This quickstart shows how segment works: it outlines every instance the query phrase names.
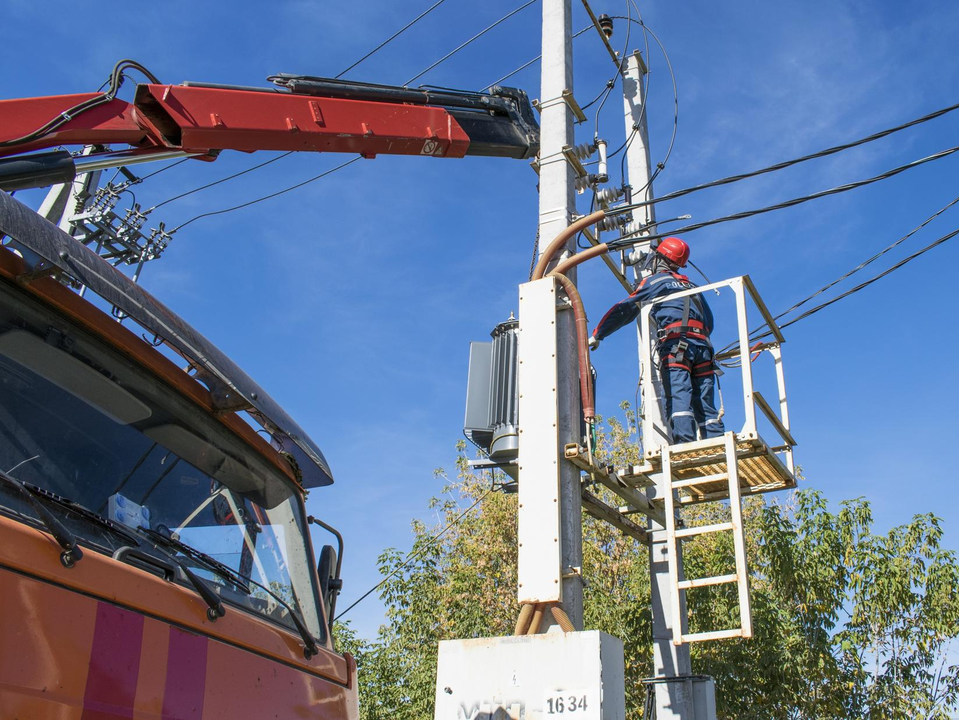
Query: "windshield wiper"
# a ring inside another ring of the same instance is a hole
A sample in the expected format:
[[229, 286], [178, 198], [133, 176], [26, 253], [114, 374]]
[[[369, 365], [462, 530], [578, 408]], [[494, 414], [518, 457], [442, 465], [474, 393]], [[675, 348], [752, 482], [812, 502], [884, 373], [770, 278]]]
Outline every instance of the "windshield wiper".
[[151, 529], [143, 528], [138, 528], [138, 532], [160, 544], [166, 545], [177, 550], [194, 560], [203, 564], [249, 594], [250, 590], [246, 583], [252, 584], [266, 592], [288, 611], [289, 616], [296, 627], [304, 643], [304, 655], [307, 660], [319, 653], [319, 645], [310, 632], [306, 625], [295, 610], [275, 592], [258, 582], [248, 578], [240, 578], [235, 571], [214, 558], [177, 539]]
[[71, 499], [57, 494], [44, 488], [28, 483], [23, 483], [28, 490], [35, 495], [60, 506], [85, 519], [106, 528], [116, 534], [121, 536], [135, 546], [140, 546], [139, 537], [125, 526], [109, 519], [89, 509], [83, 505]]
[[[126, 526], [111, 520], [70, 499], [33, 485], [21, 483], [27, 492], [52, 502], [85, 519], [108, 529], [135, 545], [140, 547], [139, 534]], [[190, 583], [208, 606], [207, 616], [212, 622], [225, 614], [225, 610], [218, 596], [202, 579], [197, 576], [176, 556], [166, 551], [155, 542], [150, 542], [153, 549], [176, 564]]]
[[247, 595], [251, 593], [250, 588], [240, 576], [228, 566], [197, 549], [172, 536], [154, 529], [139, 527], [138, 533], [147, 537], [152, 543], [164, 545], [178, 550], [187, 556], [207, 566], [211, 570], [225, 579]]
[[77, 542], [76, 537], [40, 502], [32, 489], [6, 472], [0, 471], [0, 479], [17, 490], [29, 503], [33, 507], [39, 518], [63, 550], [60, 556], [61, 563], [67, 568], [71, 568], [83, 557], [83, 553]]

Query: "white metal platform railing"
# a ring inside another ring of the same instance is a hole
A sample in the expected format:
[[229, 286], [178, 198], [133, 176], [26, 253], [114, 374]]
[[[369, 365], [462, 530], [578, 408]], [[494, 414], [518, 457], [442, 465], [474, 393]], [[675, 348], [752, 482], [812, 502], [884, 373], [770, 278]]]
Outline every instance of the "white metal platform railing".
[[[669, 430], [664, 422], [654, 361], [656, 329], [651, 313], [657, 304], [714, 290], [730, 290], [735, 296], [737, 315], [737, 340], [735, 349], [717, 356], [718, 360], [738, 360], [742, 383], [744, 422], [736, 437], [736, 454], [742, 493], [747, 494], [795, 488], [793, 449], [796, 443], [790, 431], [781, 344], [785, 341], [780, 330], [747, 275], [661, 297], [643, 308], [640, 314], [642, 391], [644, 402], [641, 425], [644, 448], [643, 463], [621, 476], [628, 482], [634, 477], [640, 485], [650, 474], [660, 471], [663, 447], [670, 447], [676, 478], [686, 481], [678, 502], [685, 503], [716, 499], [727, 493], [725, 480], [716, 477], [725, 463], [722, 450], [715, 443], [699, 441], [671, 446]], [[765, 351], [773, 357], [778, 394], [779, 414], [754, 386], [752, 360]], [[764, 320], [761, 330], [774, 337], [772, 341], [751, 344], [747, 310], [748, 296]], [[758, 408], [779, 436], [778, 442], [770, 446], [761, 436], [758, 429]]]

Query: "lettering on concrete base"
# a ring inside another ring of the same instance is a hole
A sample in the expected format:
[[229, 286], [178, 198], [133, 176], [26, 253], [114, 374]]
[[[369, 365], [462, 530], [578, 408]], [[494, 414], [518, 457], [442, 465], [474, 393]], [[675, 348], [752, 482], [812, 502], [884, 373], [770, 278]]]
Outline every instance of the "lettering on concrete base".
[[528, 720], [522, 703], [518, 702], [508, 703], [495, 702], [491, 703], [480, 703], [473, 706], [468, 710], [465, 705], [461, 703], [456, 720]]
[[576, 690], [572, 691], [558, 691], [547, 693], [544, 699], [543, 713], [546, 718], [552, 718], [556, 716], [579, 718], [587, 717], [591, 704], [588, 698], [589, 692], [585, 690]]

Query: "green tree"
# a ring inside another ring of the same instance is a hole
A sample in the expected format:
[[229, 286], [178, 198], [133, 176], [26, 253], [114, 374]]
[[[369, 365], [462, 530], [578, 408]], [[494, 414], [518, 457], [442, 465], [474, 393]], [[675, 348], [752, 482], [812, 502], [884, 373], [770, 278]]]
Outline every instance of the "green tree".
[[[934, 515], [922, 515], [884, 535], [873, 535], [869, 503], [861, 498], [844, 502], [835, 513], [820, 493], [804, 489], [781, 498], [750, 498], [744, 506], [755, 638], [694, 644], [692, 648], [695, 671], [712, 675], [717, 682], [718, 717], [743, 719], [948, 718], [958, 702], [957, 667], [946, 662], [948, 645], [958, 632], [958, 578], [956, 553], [940, 549], [942, 532]], [[357, 657], [360, 674], [362, 718], [416, 720], [432, 717], [438, 641], [445, 639], [509, 635], [516, 619], [516, 495], [490, 491], [490, 480], [471, 473], [461, 443], [455, 480], [438, 471], [445, 484], [441, 499], [431, 501], [439, 519], [436, 528], [413, 522], [414, 546], [410, 557], [390, 548], [381, 555], [378, 565], [386, 580], [379, 591], [387, 607], [386, 621], [373, 641], [362, 641], [345, 626], [337, 627], [338, 643]], [[650, 586], [646, 547], [601, 522], [584, 515], [585, 625], [624, 639], [628, 718], [640, 720], [646, 691], [641, 679], [652, 674]], [[685, 567], [691, 577], [729, 573], [733, 548], [728, 534], [708, 534], [685, 543]], [[707, 588], [688, 597], [691, 627], [728, 627], [738, 624], [735, 588]], [[636, 460], [635, 422], [627, 405], [625, 423], [611, 417], [599, 438], [604, 460], [620, 466]], [[684, 521], [690, 525], [719, 522], [727, 511], [720, 505], [684, 507]], [[435, 542], [433, 535], [450, 525]]]

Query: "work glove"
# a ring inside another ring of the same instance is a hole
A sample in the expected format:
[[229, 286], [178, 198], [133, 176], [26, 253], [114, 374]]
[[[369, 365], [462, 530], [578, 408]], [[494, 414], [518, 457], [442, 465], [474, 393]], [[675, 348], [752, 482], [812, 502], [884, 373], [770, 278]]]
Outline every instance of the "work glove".
[[600, 341], [595, 336], [591, 336], [588, 340], [588, 346], [591, 350], [595, 350], [599, 347]]

